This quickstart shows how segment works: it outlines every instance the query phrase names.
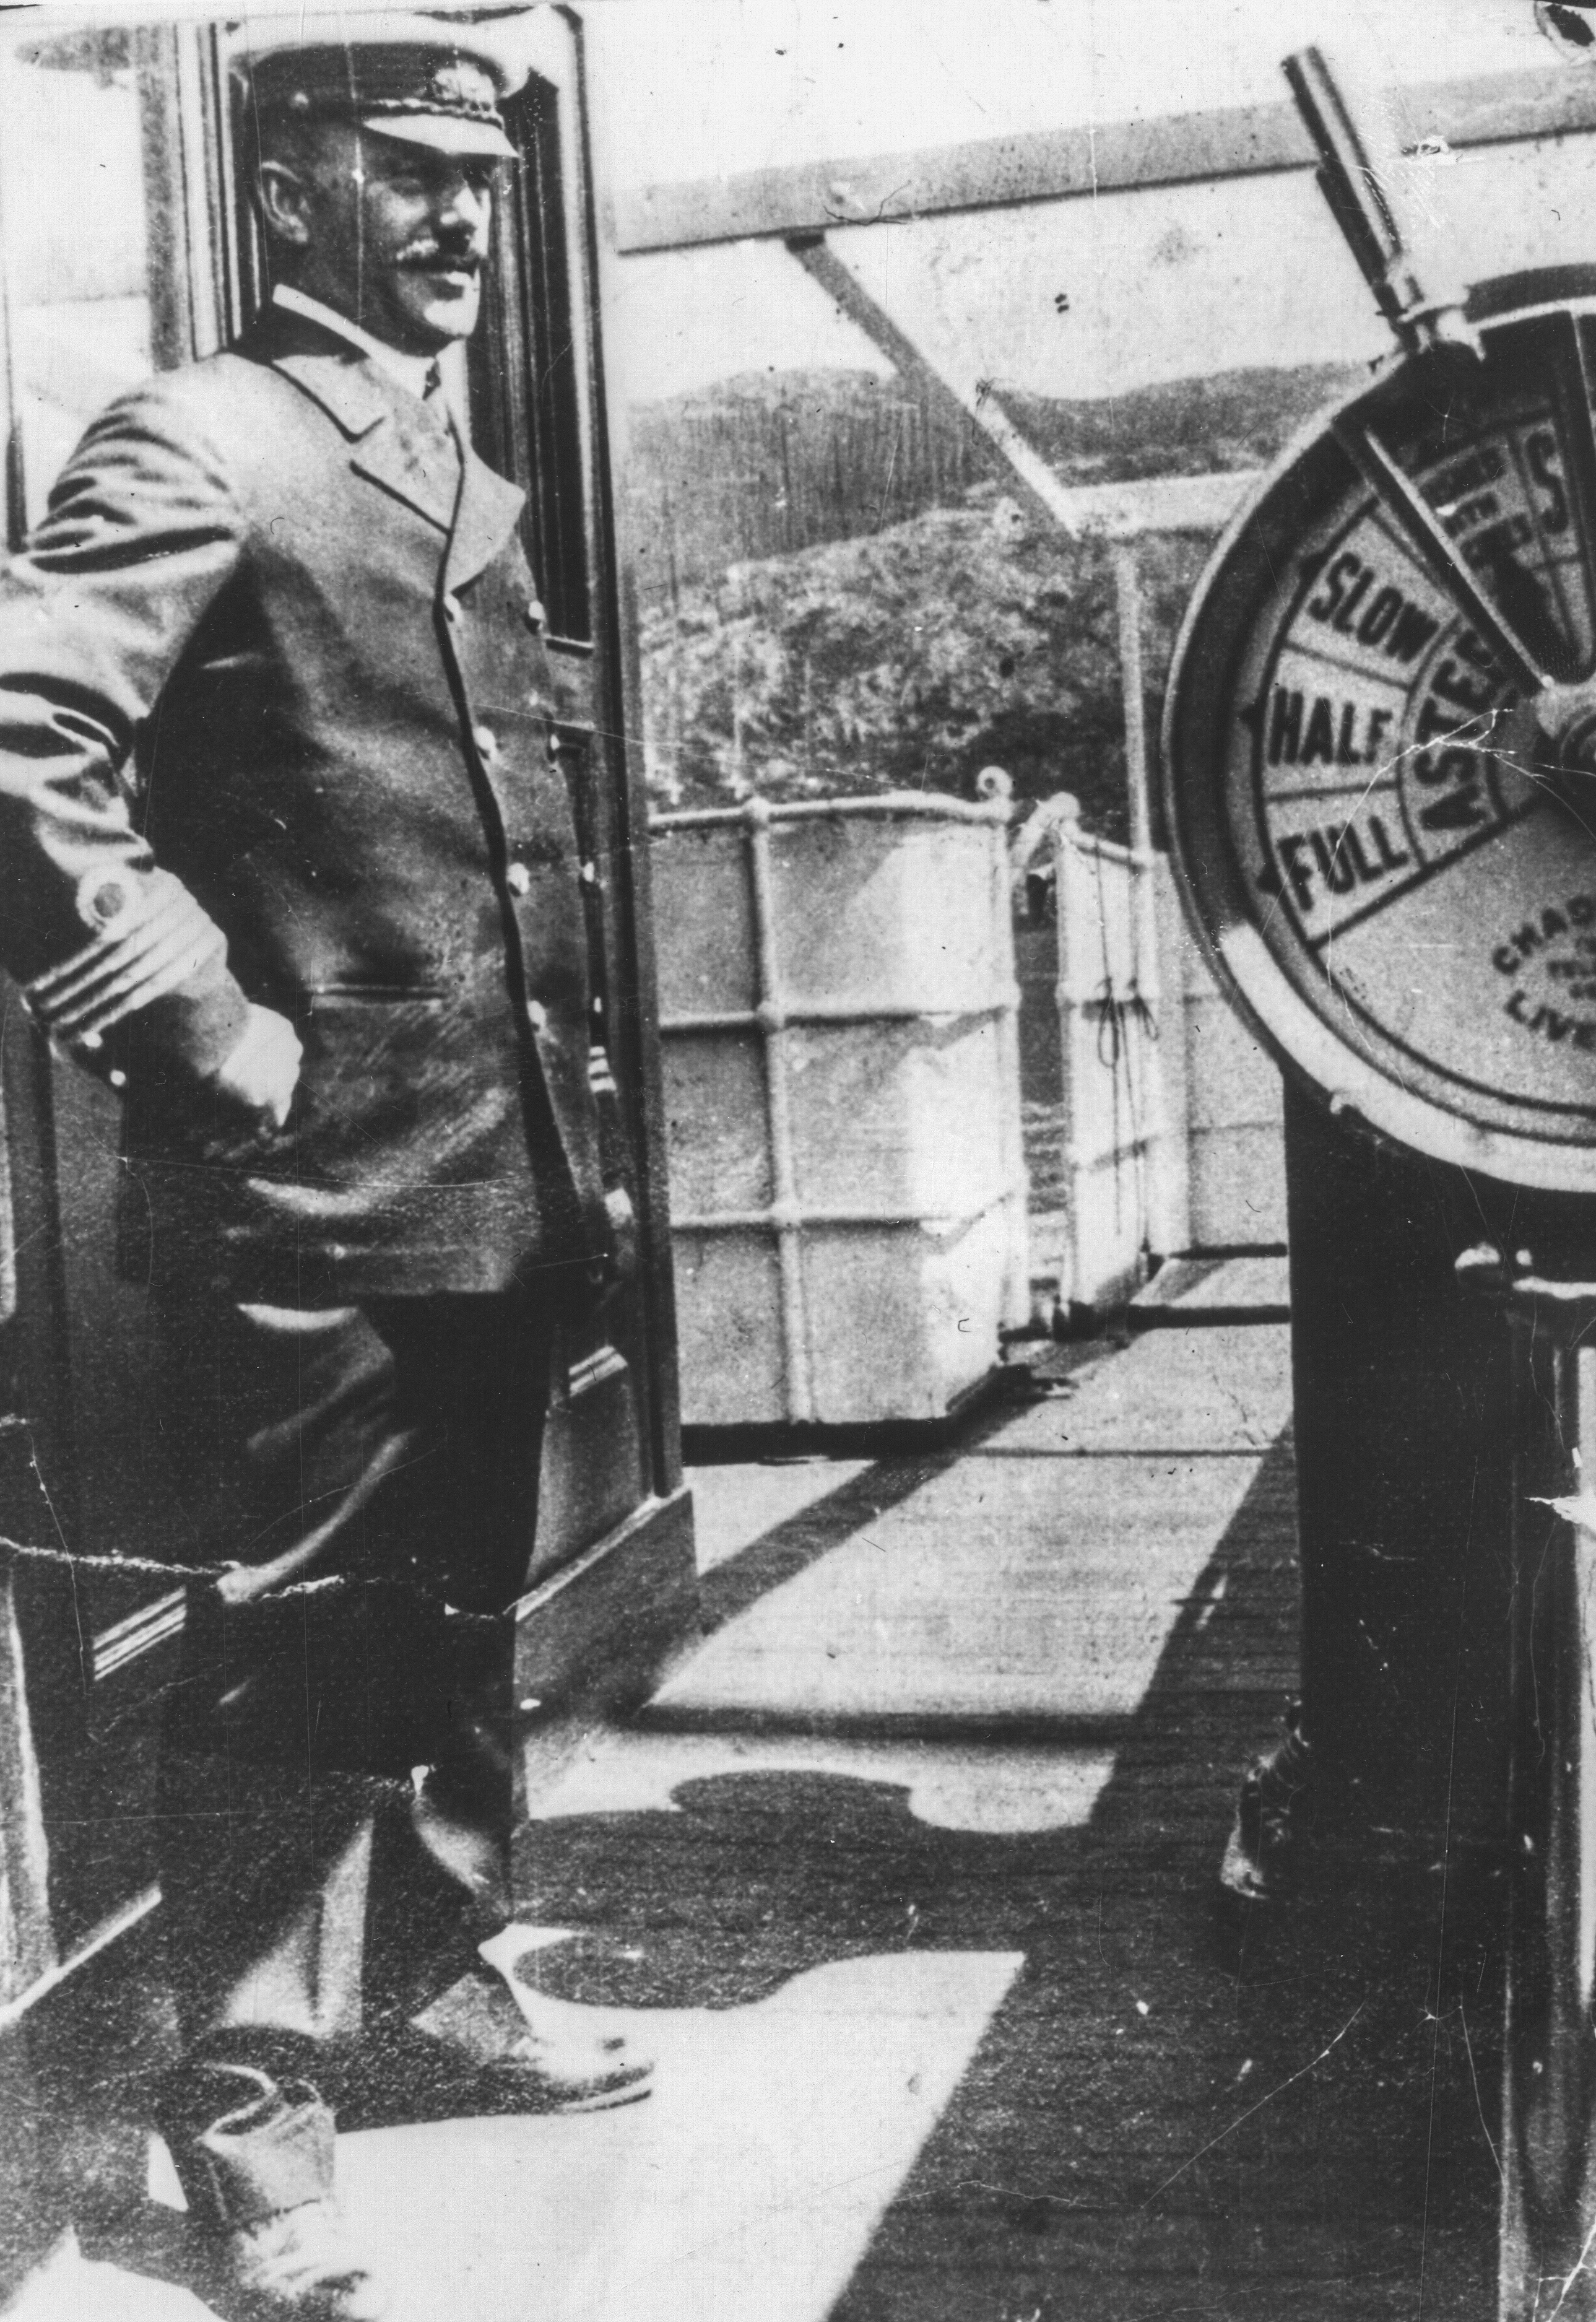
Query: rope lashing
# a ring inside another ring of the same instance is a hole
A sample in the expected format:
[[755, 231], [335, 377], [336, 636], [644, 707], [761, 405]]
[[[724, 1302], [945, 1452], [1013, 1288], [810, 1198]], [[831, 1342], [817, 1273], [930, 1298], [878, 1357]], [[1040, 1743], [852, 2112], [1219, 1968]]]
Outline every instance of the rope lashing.
[[1156, 1043], [1160, 1030], [1151, 1007], [1134, 983], [1124, 1000], [1116, 992], [1111, 976], [1105, 976], [1092, 996], [1082, 1003], [1082, 1014], [1099, 1024], [1098, 1060], [1117, 1073], [1126, 1049], [1126, 1026], [1133, 1021], [1142, 1027], [1148, 1039]]
[[[15, 1541], [0, 1535], [0, 1564], [32, 1564], [84, 1573], [159, 1578], [184, 1585], [222, 1580], [252, 1568], [242, 1563], [179, 1564], [133, 1555], [94, 1554]], [[332, 1575], [283, 1584], [260, 1601], [278, 1603], [295, 1597], [322, 1596], [360, 1590], [380, 1590], [437, 1597], [442, 1591], [424, 1582], [400, 1575]], [[451, 1619], [470, 1624], [497, 1626], [510, 1616], [509, 1613], [467, 1612], [445, 1603], [444, 1609]]]

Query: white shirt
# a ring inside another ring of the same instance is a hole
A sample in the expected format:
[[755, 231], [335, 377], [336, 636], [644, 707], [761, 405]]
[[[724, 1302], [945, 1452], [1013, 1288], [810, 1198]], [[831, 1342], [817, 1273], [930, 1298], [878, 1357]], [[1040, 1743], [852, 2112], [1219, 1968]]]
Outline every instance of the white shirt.
[[370, 359], [391, 378], [418, 398], [424, 398], [430, 376], [433, 373], [435, 358], [406, 353], [374, 338], [356, 323], [291, 285], [278, 284], [272, 290], [273, 306], [309, 318], [345, 339]]

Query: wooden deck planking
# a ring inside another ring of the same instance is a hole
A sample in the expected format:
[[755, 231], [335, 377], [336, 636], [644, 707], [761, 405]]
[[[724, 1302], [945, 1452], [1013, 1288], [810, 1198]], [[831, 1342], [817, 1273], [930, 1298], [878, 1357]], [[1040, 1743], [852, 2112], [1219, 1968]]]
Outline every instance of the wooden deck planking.
[[[907, 1472], [872, 1499], [866, 1479], [854, 1477], [853, 1527], [838, 1539], [827, 1535], [839, 1510], [825, 1500], [801, 1516], [817, 1552], [726, 1622], [659, 1691], [646, 1715], [652, 1723], [903, 1720], [1053, 1723], [1061, 1729], [1133, 1716], [1181, 1607], [1206, 1600], [1211, 1551], [1240, 1513], [1263, 1453], [1287, 1417], [1282, 1332], [1233, 1330], [1162, 1334], [1157, 1347], [1139, 1343], [1090, 1368], [1066, 1395], [1002, 1415], [963, 1453]], [[1172, 1438], [1188, 1448], [1148, 1451]]]
[[[1443, 1919], [1444, 1880], [1425, 1862], [1310, 1852], [1303, 1906], [1238, 1948], [1215, 1926], [1212, 1879], [1244, 1755], [1271, 1738], [1297, 1661], [1294, 1480], [1289, 1440], [1282, 1330], [1164, 1331], [1080, 1369], [1070, 1394], [981, 1422], [956, 1453], [766, 1476], [757, 1496], [722, 1482], [701, 1671], [742, 1634], [762, 1634], [766, 1678], [798, 1672], [780, 1723], [762, 1728], [746, 1654], [727, 1723], [692, 1707], [693, 1664], [678, 1675], [676, 1729], [592, 1732], [567, 1757], [517, 1842], [522, 1914], [565, 1935], [535, 1954], [539, 1980], [562, 1998], [625, 2013], [662, 2059], [654, 2102], [602, 2120], [439, 2124], [348, 2138], [348, 2183], [357, 2206], [402, 2199], [406, 2299], [471, 2293], [473, 2313], [540, 2311], [555, 2322], [735, 2322], [767, 2314], [794, 2322], [1467, 2322], [1489, 2311], [1496, 2182], [1484, 2132], [1495, 2077], [1491, 1963], [1473, 1933]], [[846, 1663], [857, 1723], [898, 1703], [889, 1733], [819, 1730], [816, 1661]], [[1016, 1675], [1053, 1722], [1038, 1735], [994, 1732], [990, 1705]], [[1104, 1670], [1119, 1691], [1110, 1733], [1090, 1748], [1068, 1737]], [[894, 1645], [908, 1644], [912, 1683], [890, 1677]], [[1149, 1449], [1183, 1426], [1180, 1458]]]
[[[1026, 1963], [853, 2275], [834, 2322], [1172, 2322], [1190, 2315], [1333, 2322], [1416, 2317], [1436, 2322], [1473, 2322], [1488, 2306], [1496, 2183], [1480, 2116], [1493, 2102], [1491, 1981], [1447, 1964], [1437, 1879], [1425, 1866], [1319, 1865], [1309, 1906], [1239, 1960], [1213, 1921], [1212, 1879], [1244, 1754], [1271, 1738], [1296, 1670], [1295, 1499], [1289, 1443], [1262, 1456], [1288, 1412], [1283, 1330], [1164, 1331], [1087, 1369], [1071, 1396], [1002, 1418], [946, 1462], [884, 1463], [806, 1507], [744, 1557], [773, 1579], [771, 1595], [725, 1599], [732, 1616], [674, 1692], [683, 1718], [725, 1637], [807, 1585], [807, 1611], [783, 1629], [796, 1662], [830, 1648], [886, 1683], [891, 1641], [918, 1632], [912, 1692], [924, 1708], [971, 1705], [971, 1740], [938, 1727], [937, 1760], [989, 1784], [1005, 1753], [979, 1726], [990, 1689], [957, 1678], [938, 1696], [926, 1603], [912, 1610], [941, 1553], [947, 1668], [978, 1640], [1018, 1660], [1062, 1720], [1081, 1698], [1048, 1650], [1093, 1617], [1108, 1654], [1145, 1650], [1145, 1596], [1160, 1593], [1165, 1630], [1084, 1819], [1002, 1833], [929, 1826], [915, 1814], [912, 1718], [892, 1760], [844, 1733], [806, 1771], [759, 1731], [749, 1655], [735, 1770], [709, 1771], [703, 1734], [648, 1734], [654, 1813], [556, 1816], [526, 1849], [541, 1913], [594, 1931], [551, 1970], [571, 1997], [743, 2000], [822, 1958], [898, 1946], [1019, 1951]], [[1197, 1522], [1195, 1493], [1214, 1526], [1200, 1552], [1201, 1586], [1172, 1592], [1163, 1544]], [[1179, 1434], [1186, 1459], [1149, 1460], [1144, 1447]], [[780, 1628], [770, 1627], [763, 1676], [779, 1687]], [[990, 1600], [965, 1619], [953, 1601], [983, 1586]], [[1456, 2004], [1467, 1986], [1472, 2059]], [[1193, 1479], [1231, 1473], [1223, 1493]], [[902, 1594], [880, 1577], [896, 1560]]]

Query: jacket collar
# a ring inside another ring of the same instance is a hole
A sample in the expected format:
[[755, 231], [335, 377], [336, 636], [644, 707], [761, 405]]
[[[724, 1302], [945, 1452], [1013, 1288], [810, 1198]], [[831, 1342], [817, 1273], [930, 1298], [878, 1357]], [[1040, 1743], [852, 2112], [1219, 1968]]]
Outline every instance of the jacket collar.
[[484, 570], [507, 542], [524, 505], [525, 494], [463, 446], [462, 468], [457, 475], [452, 459], [440, 459], [431, 428], [409, 396], [352, 344], [309, 317], [276, 308], [267, 310], [249, 351], [276, 368], [324, 410], [351, 445], [351, 465], [357, 473], [405, 503], [450, 537], [443, 570], [443, 588], [457, 591]]
[[382, 373], [418, 398], [426, 395], [428, 377], [437, 375], [439, 367], [436, 356], [406, 352], [382, 342], [355, 322], [295, 286], [280, 282], [272, 288], [271, 306], [310, 319], [367, 355]]
[[368, 434], [394, 409], [397, 390], [349, 341], [306, 316], [274, 306], [265, 310], [257, 325], [242, 343], [240, 351], [280, 370], [330, 416], [347, 439], [357, 440]]

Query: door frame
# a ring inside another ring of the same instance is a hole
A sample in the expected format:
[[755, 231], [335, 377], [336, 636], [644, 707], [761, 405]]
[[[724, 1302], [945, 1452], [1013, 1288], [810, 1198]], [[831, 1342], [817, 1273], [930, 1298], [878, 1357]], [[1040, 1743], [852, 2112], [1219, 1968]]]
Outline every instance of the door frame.
[[[600, 325], [602, 253], [580, 13], [545, 3], [546, 50], [568, 60], [559, 82], [566, 107], [561, 163], [570, 313], [589, 635], [550, 639], [570, 695], [564, 724], [588, 752], [609, 840], [608, 906], [596, 937], [635, 1175], [642, 1270], [630, 1296], [637, 1416], [635, 1489], [531, 1578], [518, 1606], [520, 1697], [534, 1724], [639, 1701], [697, 1622], [691, 1500], [682, 1479], [669, 1220], [644, 798], [638, 742], [636, 637], [616, 516]], [[46, 1505], [29, 1458], [0, 1468], [0, 1531], [19, 1541], [120, 1554], [129, 1542], [87, 1507], [74, 1449], [93, 1431], [85, 1388], [96, 1342], [120, 1345], [116, 1294], [74, 1265], [75, 1140], [107, 1138], [114, 1110], [105, 1094], [54, 1058], [37, 1035], [14, 1036], [4, 1051], [4, 1096], [17, 1253], [15, 1316], [0, 1312], [0, 1375], [11, 1339], [28, 1383], [16, 1436], [59, 1489]], [[31, 41], [97, 23], [135, 31], [147, 204], [161, 226], [151, 241], [151, 338], [162, 368], [212, 352], [242, 322], [259, 279], [246, 216], [240, 207], [223, 21], [141, 6], [37, 10], [6, 33]], [[174, 1671], [182, 1591], [152, 1578], [96, 1574], [86, 1622], [70, 1602], [75, 1575], [26, 1578], [29, 1685], [46, 1752], [126, 1751], [132, 1732], [153, 1733], [154, 1707]], [[79, 1910], [66, 1929], [68, 1959], [35, 1988], [40, 1994], [154, 1909], [155, 1889], [129, 1893], [125, 1879], [91, 1924]], [[21, 542], [23, 474], [8, 339], [5, 221], [0, 218], [0, 426], [5, 445], [6, 517], [14, 546]], [[616, 1368], [597, 1346], [570, 1366], [562, 1394], [568, 1410], [601, 1393]]]

